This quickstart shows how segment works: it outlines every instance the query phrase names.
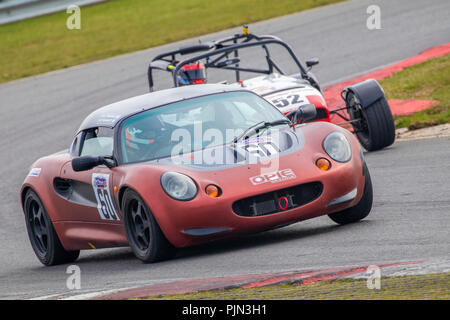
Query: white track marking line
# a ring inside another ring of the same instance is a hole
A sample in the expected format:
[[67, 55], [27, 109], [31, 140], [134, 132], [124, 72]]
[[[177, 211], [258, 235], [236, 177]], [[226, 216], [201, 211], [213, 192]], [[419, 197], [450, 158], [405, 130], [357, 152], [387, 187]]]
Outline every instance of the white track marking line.
[[50, 295], [42, 296], [26, 299], [24, 300], [46, 300], [56, 297], [63, 295], [60, 293], [57, 294], [54, 294]]

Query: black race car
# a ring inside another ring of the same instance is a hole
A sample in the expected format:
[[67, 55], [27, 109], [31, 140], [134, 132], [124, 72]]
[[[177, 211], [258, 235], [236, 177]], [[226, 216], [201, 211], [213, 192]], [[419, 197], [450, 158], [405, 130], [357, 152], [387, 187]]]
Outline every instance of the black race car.
[[[244, 87], [262, 96], [277, 107], [285, 114], [291, 117], [298, 114], [297, 110], [308, 103], [316, 106], [317, 116], [309, 121], [331, 121], [330, 115], [336, 115], [344, 120], [338, 124], [347, 128], [356, 135], [362, 146], [369, 151], [382, 149], [392, 144], [395, 139], [395, 127], [393, 117], [382, 88], [376, 80], [371, 79], [355, 84], [344, 89], [340, 94], [346, 105], [333, 110], [329, 110], [317, 79], [309, 69], [320, 62], [316, 57], [306, 61], [305, 65], [299, 60], [290, 46], [280, 39], [271, 35], [258, 36], [248, 32], [248, 28], [244, 27], [244, 32], [220, 40], [185, 46], [175, 50], [158, 55], [151, 62], [148, 68], [148, 82], [150, 91], [154, 91], [154, 70], [163, 70], [171, 74], [174, 87], [189, 85], [202, 84], [207, 82], [207, 71], [219, 70], [221, 74], [233, 73], [233, 81], [221, 81], [230, 85]], [[289, 74], [283, 70], [283, 65], [287, 62], [291, 63], [296, 72]], [[262, 60], [256, 61], [253, 54], [247, 53], [262, 49]], [[242, 74], [259, 74], [252, 78], [243, 78]], [[276, 59], [270, 54], [274, 51], [281, 59]]]

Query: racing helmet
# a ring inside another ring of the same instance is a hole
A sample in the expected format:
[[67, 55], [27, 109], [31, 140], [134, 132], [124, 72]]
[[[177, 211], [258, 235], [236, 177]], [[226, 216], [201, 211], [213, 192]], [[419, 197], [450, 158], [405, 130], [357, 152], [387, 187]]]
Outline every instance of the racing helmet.
[[141, 149], [141, 146], [154, 144], [154, 142], [158, 140], [158, 138], [162, 131], [162, 125], [160, 120], [155, 116], [148, 116], [132, 123], [125, 128], [125, 142], [127, 147], [137, 150]]
[[200, 62], [196, 62], [198, 63], [193, 63], [182, 66], [177, 76], [177, 80], [179, 85], [203, 84], [206, 83], [206, 70], [204, 64]]

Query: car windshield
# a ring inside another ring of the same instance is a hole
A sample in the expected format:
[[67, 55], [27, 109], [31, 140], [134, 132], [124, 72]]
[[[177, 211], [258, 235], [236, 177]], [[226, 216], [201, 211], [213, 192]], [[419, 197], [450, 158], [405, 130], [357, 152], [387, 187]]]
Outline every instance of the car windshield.
[[120, 142], [122, 159], [123, 163], [139, 162], [188, 153], [210, 147], [231, 143], [244, 132], [251, 127], [263, 122], [273, 122], [281, 128], [289, 126], [285, 122], [275, 123], [281, 120], [286, 119], [284, 115], [264, 99], [250, 92], [228, 92], [200, 97], [170, 104], [139, 113], [125, 120], [120, 127]]

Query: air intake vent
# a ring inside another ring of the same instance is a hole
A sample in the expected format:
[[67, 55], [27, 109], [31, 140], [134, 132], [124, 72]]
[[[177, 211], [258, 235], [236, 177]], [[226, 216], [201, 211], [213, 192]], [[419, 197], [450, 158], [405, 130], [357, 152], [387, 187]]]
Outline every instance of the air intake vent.
[[239, 200], [235, 202], [232, 206], [233, 211], [238, 215], [247, 217], [262, 216], [280, 212], [298, 207], [304, 205], [313, 201], [321, 195], [323, 188], [322, 182], [312, 182], [311, 183], [303, 184], [288, 188], [282, 189], [267, 193]]

